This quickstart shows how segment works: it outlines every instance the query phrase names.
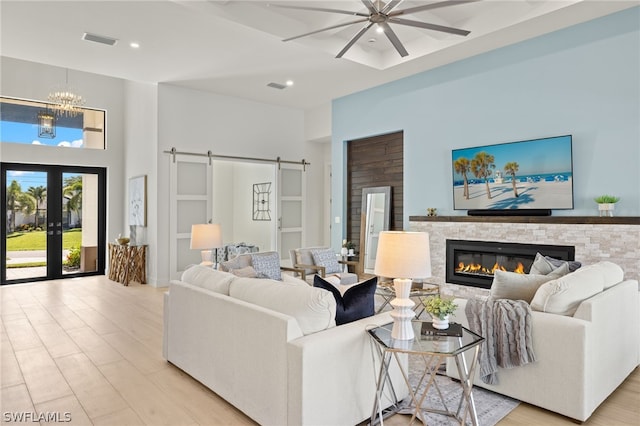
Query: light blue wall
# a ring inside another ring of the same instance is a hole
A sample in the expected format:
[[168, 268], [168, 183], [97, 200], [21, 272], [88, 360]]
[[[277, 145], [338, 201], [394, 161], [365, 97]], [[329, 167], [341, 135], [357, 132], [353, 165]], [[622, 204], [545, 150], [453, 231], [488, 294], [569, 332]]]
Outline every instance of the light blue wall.
[[[617, 194], [622, 199], [616, 207], [616, 216], [639, 216], [640, 210], [640, 8], [633, 8], [615, 14], [422, 73], [359, 93], [334, 100], [332, 111], [332, 163], [342, 167], [334, 167], [333, 192], [333, 216], [344, 216], [345, 193], [345, 141], [402, 130], [404, 134], [404, 222], [407, 229], [409, 215], [426, 215], [426, 207], [437, 207], [440, 215], [461, 215], [467, 212], [453, 210], [452, 193], [451, 149], [568, 134], [573, 134], [574, 188], [574, 210], [553, 210], [553, 215], [598, 215], [593, 197], [605, 193]], [[344, 228], [334, 227], [331, 241], [339, 243], [344, 232]]]

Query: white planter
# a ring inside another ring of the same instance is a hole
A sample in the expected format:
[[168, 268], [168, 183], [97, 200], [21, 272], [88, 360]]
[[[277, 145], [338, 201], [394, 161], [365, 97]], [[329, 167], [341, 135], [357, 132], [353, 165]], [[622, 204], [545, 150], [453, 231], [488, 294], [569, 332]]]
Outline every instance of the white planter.
[[615, 207], [615, 203], [601, 203], [603, 204], [598, 204], [598, 208], [600, 213], [600, 216], [607, 216], [612, 217], [613, 215], [613, 211]]
[[441, 319], [436, 316], [432, 316], [433, 327], [437, 329], [442, 329], [440, 330], [447, 329], [449, 326], [449, 315], [446, 315], [444, 319]]
[[349, 249], [348, 251], [348, 255], [350, 256], [354, 256], [355, 254], [355, 253], [354, 249]]

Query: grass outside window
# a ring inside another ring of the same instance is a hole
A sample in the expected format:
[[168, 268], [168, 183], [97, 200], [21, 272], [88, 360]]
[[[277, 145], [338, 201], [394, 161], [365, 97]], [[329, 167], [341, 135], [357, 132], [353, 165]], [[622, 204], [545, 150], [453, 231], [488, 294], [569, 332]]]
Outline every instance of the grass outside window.
[[[18, 232], [10, 233], [7, 237], [7, 252], [14, 251], [46, 250], [46, 231], [34, 231], [30, 232]], [[73, 247], [79, 248], [81, 246], [82, 238], [82, 229], [72, 229], [67, 231], [63, 231], [63, 249], [70, 249]]]

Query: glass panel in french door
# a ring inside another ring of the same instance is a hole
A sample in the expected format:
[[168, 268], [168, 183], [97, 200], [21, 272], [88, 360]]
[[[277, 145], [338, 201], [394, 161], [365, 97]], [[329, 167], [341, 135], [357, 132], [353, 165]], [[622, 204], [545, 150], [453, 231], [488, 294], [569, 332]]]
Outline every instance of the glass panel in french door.
[[1, 283], [6, 284], [59, 278], [66, 276], [104, 273], [105, 257], [105, 235], [106, 173], [104, 169], [66, 166], [15, 164], [2, 163], [2, 172], [4, 209], [2, 215], [6, 225], [2, 233]]
[[16, 168], [3, 169], [3, 177], [5, 192], [5, 205], [4, 212], [6, 223], [3, 241], [4, 251], [3, 280], [27, 280], [37, 278], [43, 278], [47, 276], [47, 251], [48, 247], [47, 236], [47, 205], [48, 173], [44, 170]]

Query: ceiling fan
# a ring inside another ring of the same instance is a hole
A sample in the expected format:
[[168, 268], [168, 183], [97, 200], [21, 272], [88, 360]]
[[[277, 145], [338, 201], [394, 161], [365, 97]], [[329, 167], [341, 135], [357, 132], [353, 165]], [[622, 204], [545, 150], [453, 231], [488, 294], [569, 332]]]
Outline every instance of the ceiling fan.
[[404, 0], [391, 0], [386, 3], [380, 0], [361, 0], [368, 12], [358, 12], [336, 9], [313, 7], [273, 4], [273, 6], [284, 8], [343, 14], [361, 17], [351, 21], [331, 26], [296, 36], [284, 39], [285, 42], [325, 31], [359, 23], [366, 23], [364, 27], [359, 30], [336, 56], [336, 58], [341, 58], [375, 23], [381, 28], [399, 54], [404, 57], [409, 54], [389, 24], [396, 24], [415, 27], [463, 36], [467, 36], [471, 31], [401, 18], [400, 16], [433, 9], [480, 1], [478, 0], [449, 0], [398, 10], [394, 9]]

